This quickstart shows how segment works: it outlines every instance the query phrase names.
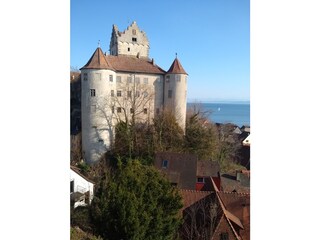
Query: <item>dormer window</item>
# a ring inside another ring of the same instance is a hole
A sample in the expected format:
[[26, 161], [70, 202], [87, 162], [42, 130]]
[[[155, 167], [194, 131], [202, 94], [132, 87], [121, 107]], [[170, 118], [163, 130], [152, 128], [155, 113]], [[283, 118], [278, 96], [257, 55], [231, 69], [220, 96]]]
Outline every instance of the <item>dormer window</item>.
[[133, 37], [132, 40], [132, 42], [137, 42], [137, 38]]
[[162, 168], [167, 168], [168, 166], [168, 160], [163, 160], [162, 163]]
[[198, 177], [197, 179], [197, 183], [204, 183], [204, 178], [202, 177]]

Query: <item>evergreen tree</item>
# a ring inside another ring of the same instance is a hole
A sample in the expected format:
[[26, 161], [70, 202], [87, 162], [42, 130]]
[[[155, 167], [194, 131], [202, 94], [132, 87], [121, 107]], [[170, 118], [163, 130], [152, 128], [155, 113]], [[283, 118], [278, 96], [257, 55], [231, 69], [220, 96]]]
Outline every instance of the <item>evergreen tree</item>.
[[92, 213], [93, 220], [97, 233], [105, 239], [113, 240], [117, 240], [121, 239], [126, 240], [143, 240], [172, 239], [180, 223], [180, 218], [177, 213], [182, 206], [181, 197], [178, 193], [177, 189], [173, 188], [170, 184], [157, 170], [152, 167], [143, 165], [138, 161], [134, 160], [123, 164], [119, 161], [117, 169], [104, 180], [101, 182], [100, 187], [92, 204]]

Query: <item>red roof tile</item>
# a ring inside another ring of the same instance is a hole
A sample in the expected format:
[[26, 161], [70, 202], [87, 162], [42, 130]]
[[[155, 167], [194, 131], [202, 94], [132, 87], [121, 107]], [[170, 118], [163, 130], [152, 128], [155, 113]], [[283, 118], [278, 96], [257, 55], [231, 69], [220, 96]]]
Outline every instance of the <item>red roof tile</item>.
[[186, 190], [179, 190], [180, 193], [182, 197], [183, 201], [183, 210], [189, 207], [195, 203], [213, 193], [215, 192], [209, 191], [204, 191]]
[[116, 71], [143, 73], [160, 74], [165, 74], [165, 71], [148, 59], [146, 58], [137, 58], [139, 57], [121, 55], [115, 56], [111, 55], [107, 55], [106, 58], [109, 63], [113, 66]]
[[179, 58], [175, 58], [175, 59], [171, 66], [167, 72], [167, 73], [178, 74], [187, 74], [185, 70], [183, 68], [179, 60], [177, 59]]
[[98, 47], [89, 60], [86, 65], [81, 68], [80, 70], [85, 69], [107, 69], [114, 70], [114, 68], [109, 63], [106, 58], [106, 57], [103, 53], [100, 47]]

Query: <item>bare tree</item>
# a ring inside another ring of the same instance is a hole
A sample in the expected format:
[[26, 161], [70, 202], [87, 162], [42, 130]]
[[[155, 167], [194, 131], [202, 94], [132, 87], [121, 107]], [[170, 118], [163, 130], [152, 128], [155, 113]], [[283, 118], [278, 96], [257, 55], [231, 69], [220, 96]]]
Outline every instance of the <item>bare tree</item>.
[[81, 132], [76, 135], [71, 135], [70, 138], [70, 151], [71, 149], [70, 156], [71, 164], [74, 165], [80, 162], [82, 158], [82, 151], [81, 136]]
[[211, 240], [213, 234], [222, 213], [222, 210], [220, 206], [216, 195], [213, 193], [195, 203], [183, 211], [183, 219], [184, 221], [182, 226], [180, 229], [180, 238], [188, 240]]
[[[110, 90], [110, 94], [102, 98], [97, 101], [97, 110], [100, 118], [104, 119], [105, 125], [103, 129], [100, 126], [99, 130], [105, 130], [109, 132], [111, 144], [116, 144], [112, 146], [114, 147], [120, 146], [130, 157], [137, 144], [137, 140], [136, 127], [138, 123], [144, 123], [149, 124], [154, 114], [154, 91], [152, 86], [134, 81], [131, 83], [117, 83], [117, 89]], [[115, 134], [118, 134], [117, 139], [115, 138]]]

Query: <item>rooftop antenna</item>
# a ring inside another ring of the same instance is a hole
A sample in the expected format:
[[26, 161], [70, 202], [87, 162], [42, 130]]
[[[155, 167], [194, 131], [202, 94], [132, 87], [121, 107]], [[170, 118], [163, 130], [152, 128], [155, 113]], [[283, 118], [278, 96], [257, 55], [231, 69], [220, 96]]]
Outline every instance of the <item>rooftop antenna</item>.
[[177, 53], [175, 53], [176, 57], [177, 59]]

